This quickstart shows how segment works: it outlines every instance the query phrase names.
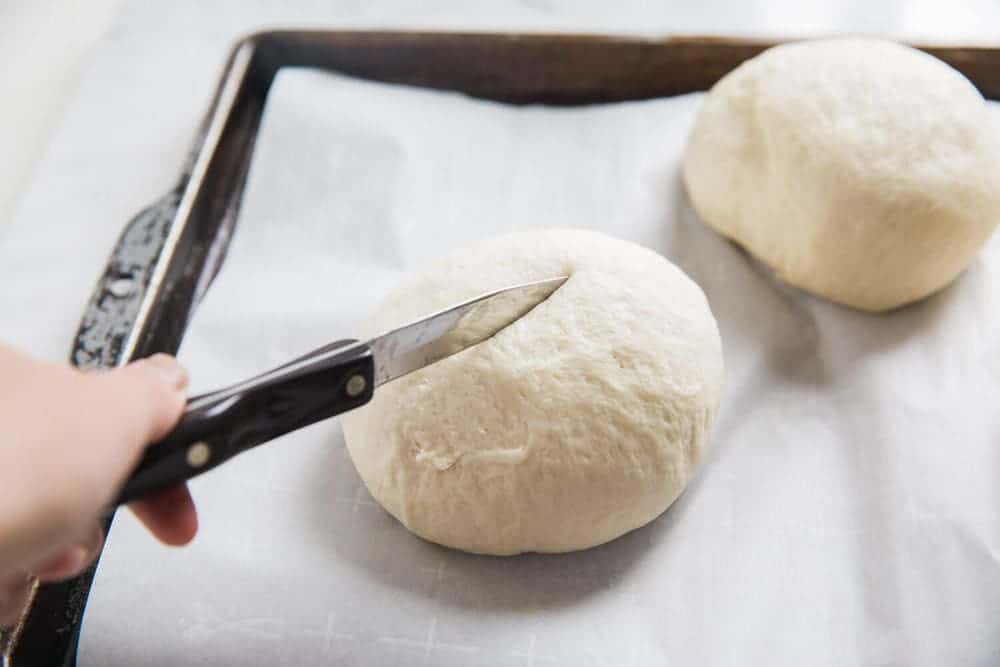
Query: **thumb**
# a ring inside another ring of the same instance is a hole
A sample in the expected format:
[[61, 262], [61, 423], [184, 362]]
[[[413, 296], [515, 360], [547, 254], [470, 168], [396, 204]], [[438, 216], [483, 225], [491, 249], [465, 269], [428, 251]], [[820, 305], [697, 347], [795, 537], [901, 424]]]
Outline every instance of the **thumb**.
[[86, 405], [90, 415], [76, 414], [83, 446], [74, 452], [78, 462], [74, 467], [77, 471], [86, 470], [92, 472], [90, 492], [103, 503], [110, 502], [113, 494], [136, 464], [148, 444], [166, 435], [182, 413], [185, 403], [186, 371], [171, 357], [161, 353], [112, 371], [81, 375], [82, 386], [77, 389], [87, 397], [78, 406]]
[[127, 439], [126, 449], [135, 453], [141, 452], [144, 446], [165, 436], [177, 421], [185, 405], [185, 391], [188, 381], [187, 373], [173, 357], [165, 354], [157, 354], [112, 371], [91, 376], [99, 385], [111, 413], [105, 423], [112, 424], [119, 434], [111, 440]]

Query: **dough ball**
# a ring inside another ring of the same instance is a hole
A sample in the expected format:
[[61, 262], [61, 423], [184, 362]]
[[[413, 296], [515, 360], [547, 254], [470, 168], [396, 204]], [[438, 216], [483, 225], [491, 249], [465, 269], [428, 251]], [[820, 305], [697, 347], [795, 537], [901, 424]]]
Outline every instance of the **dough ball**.
[[575, 230], [549, 230], [518, 233], [478, 243], [440, 261], [387, 298], [364, 329], [371, 336], [452, 304], [507, 285], [565, 275], [570, 278], [543, 303], [487, 341], [379, 388], [370, 404], [342, 418], [350, 456], [373, 497], [410, 530], [429, 541], [470, 552], [505, 555], [527, 552], [563, 552], [596, 546], [643, 525], [660, 515], [681, 493], [705, 451], [719, 401], [723, 370], [720, 337], [703, 292], [682, 271], [652, 251], [595, 233]]
[[967, 79], [944, 63], [919, 51], [890, 42], [867, 39], [836, 39], [780, 45], [746, 62], [718, 82], [706, 98], [691, 135], [684, 161], [684, 180], [695, 209], [706, 224], [745, 247], [789, 283], [837, 302], [873, 312], [890, 309], [927, 296], [949, 283], [964, 270], [1000, 220], [1000, 135], [996, 113]]

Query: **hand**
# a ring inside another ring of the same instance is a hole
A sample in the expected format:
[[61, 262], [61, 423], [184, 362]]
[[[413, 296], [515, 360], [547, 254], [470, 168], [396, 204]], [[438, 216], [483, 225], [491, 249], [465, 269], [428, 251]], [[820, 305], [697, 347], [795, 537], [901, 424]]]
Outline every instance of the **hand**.
[[[0, 346], [0, 626], [14, 624], [30, 589], [30, 576], [49, 581], [69, 578], [81, 572], [95, 559], [103, 539], [99, 522], [147, 444], [165, 436], [184, 410], [187, 375], [172, 357], [160, 354], [109, 372], [85, 373], [65, 366], [37, 361]], [[129, 507], [150, 532], [167, 545], [183, 545], [193, 538], [198, 526], [194, 506], [186, 486], [181, 484], [132, 503]]]

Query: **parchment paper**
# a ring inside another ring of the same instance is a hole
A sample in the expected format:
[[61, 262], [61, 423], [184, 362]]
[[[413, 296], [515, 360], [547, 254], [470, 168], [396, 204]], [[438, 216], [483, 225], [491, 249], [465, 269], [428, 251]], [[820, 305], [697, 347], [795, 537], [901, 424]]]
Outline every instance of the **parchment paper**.
[[[740, 251], [702, 227], [677, 181], [679, 158], [698, 97], [573, 110], [513, 109], [450, 95], [356, 82], [313, 72], [283, 73], [267, 110], [236, 237], [224, 270], [199, 311], [181, 352], [197, 391], [249, 375], [334, 338], [348, 336], [377, 299], [409, 272], [462, 243], [525, 225], [571, 225], [598, 229], [655, 248], [700, 282], [721, 325], [727, 366], [725, 402], [703, 470], [681, 499], [657, 522], [603, 547], [565, 556], [477, 557], [445, 550], [415, 538], [372, 503], [346, 456], [337, 422], [320, 424], [265, 446], [194, 482], [203, 530], [187, 550], [163, 550], [123, 512], [112, 531], [83, 626], [80, 665], [356, 664], [361, 665], [986, 665], [1000, 661], [1000, 473], [998, 247], [995, 239], [954, 286], [919, 305], [885, 316], [861, 315], [783, 287]], [[660, 32], [811, 32], [837, 29], [984, 36], [997, 9], [985, 3], [957, 3], [938, 21], [925, 3], [749, 3], [703, 2], [686, 6], [584, 2], [452, 3], [443, 1], [420, 6], [392, 3], [132, 3], [99, 54], [0, 247], [5, 338], [46, 357], [63, 358], [82, 306], [122, 223], [171, 183], [230, 40], [256, 25], [410, 25]]]

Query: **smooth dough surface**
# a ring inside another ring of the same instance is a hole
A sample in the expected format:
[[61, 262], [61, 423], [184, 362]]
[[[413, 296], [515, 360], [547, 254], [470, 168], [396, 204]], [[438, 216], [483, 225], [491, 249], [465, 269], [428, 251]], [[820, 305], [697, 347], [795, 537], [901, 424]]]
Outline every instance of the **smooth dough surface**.
[[964, 270], [1000, 220], [1000, 135], [997, 114], [967, 79], [941, 61], [913, 49], [881, 40], [847, 38], [780, 45], [746, 62], [718, 82], [706, 98], [691, 134], [683, 165], [684, 180], [695, 209], [705, 223], [744, 246], [789, 283], [839, 303], [870, 311], [888, 310], [926, 296], [945, 286]]
[[393, 293], [367, 323], [365, 333], [375, 335], [440, 308], [506, 285], [564, 275], [571, 277], [543, 303], [487, 341], [379, 388], [370, 404], [341, 418], [348, 449], [364, 483], [382, 506], [415, 533], [428, 540], [465, 551], [501, 555], [525, 552], [563, 552], [599, 545], [647, 523], [664, 511], [682, 492], [706, 449], [720, 396], [723, 365], [717, 326], [702, 290], [672, 263], [648, 249], [592, 232], [563, 229], [521, 232], [479, 243], [443, 259]]

